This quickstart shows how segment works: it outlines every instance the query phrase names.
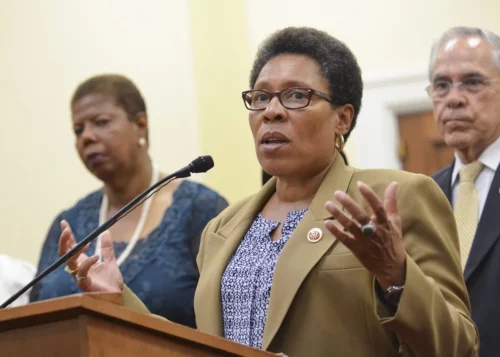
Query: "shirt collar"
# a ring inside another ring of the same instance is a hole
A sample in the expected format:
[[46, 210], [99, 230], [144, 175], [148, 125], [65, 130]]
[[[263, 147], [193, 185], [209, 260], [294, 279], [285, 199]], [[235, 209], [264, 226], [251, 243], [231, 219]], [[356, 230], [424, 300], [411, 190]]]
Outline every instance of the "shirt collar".
[[[500, 136], [482, 153], [478, 159], [484, 166], [495, 172], [500, 163]], [[451, 185], [454, 186], [458, 177], [459, 171], [464, 164], [459, 157], [455, 151], [455, 162], [452, 174]]]

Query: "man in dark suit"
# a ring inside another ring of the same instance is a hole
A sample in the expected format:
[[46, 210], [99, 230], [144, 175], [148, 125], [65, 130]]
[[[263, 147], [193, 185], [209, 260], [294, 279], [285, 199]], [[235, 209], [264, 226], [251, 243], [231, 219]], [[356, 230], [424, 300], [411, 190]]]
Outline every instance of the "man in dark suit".
[[445, 193], [454, 209], [460, 241], [461, 256], [465, 279], [471, 301], [472, 317], [478, 328], [480, 336], [480, 357], [500, 356], [500, 238], [500, 37], [486, 30], [461, 27], [449, 29], [433, 47], [429, 70], [430, 85], [427, 89], [432, 100], [438, 129], [446, 144], [455, 149], [455, 160], [448, 166], [436, 173], [433, 177]]

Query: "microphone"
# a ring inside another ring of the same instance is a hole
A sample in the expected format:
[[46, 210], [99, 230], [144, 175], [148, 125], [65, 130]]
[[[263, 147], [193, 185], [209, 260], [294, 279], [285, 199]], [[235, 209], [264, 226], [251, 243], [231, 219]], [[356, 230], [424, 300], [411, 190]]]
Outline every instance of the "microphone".
[[[209, 170], [214, 167], [214, 162], [211, 156], [200, 156], [191, 162], [190, 164], [174, 173], [173, 175], [178, 175], [175, 177], [185, 177], [190, 176], [190, 173], [203, 173]], [[179, 176], [184, 174], [188, 172], [187, 176]]]
[[3, 303], [0, 307], [2, 309], [7, 307], [16, 300], [29, 289], [68, 260], [80, 250], [100, 235], [137, 206], [141, 204], [165, 185], [175, 179], [187, 177], [191, 176], [191, 173], [202, 173], [207, 171], [214, 167], [214, 162], [211, 156], [200, 156], [183, 168], [171, 174], [160, 180], [141, 193], [126, 205], [112, 217], [107, 221], [97, 228], [68, 252], [56, 261]]

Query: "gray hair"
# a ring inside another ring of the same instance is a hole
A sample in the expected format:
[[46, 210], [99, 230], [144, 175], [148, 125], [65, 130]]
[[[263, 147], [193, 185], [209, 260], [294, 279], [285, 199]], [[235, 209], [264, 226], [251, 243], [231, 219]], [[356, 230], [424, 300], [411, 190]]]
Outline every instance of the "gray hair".
[[489, 42], [493, 48], [492, 52], [493, 60], [500, 71], [500, 36], [486, 29], [471, 27], [453, 27], [444, 32], [438, 41], [435, 42], [432, 48], [428, 72], [429, 79], [432, 80], [432, 76], [438, 51], [449, 41], [455, 39], [462, 37], [479, 37]]

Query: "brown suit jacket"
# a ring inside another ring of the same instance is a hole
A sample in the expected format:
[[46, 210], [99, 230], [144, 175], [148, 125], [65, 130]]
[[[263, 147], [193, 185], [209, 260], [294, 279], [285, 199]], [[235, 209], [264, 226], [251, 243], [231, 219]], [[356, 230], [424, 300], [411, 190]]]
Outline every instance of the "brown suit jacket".
[[[341, 159], [336, 159], [329, 170], [306, 214], [285, 246], [277, 262], [271, 292], [262, 348], [274, 352], [282, 352], [291, 357], [312, 356], [384, 357], [389, 356], [450, 357], [477, 356], [478, 338], [476, 329], [470, 318], [469, 302], [461, 271], [458, 241], [454, 218], [449, 203], [437, 185], [429, 177], [391, 170], [359, 170], [346, 166]], [[398, 206], [403, 222], [403, 238], [407, 253], [406, 286], [396, 313], [392, 316], [375, 291], [374, 279], [350, 251], [324, 228], [324, 221], [332, 218], [323, 205], [337, 189], [346, 192], [358, 202], [364, 203], [355, 184], [360, 180], [371, 186], [381, 198], [389, 182], [398, 181]], [[256, 195], [229, 207], [207, 225], [203, 233], [198, 260], [200, 277], [195, 297], [195, 311], [198, 330], [223, 337], [223, 321], [220, 288], [222, 275], [230, 259], [253, 221], [275, 190], [276, 179], [272, 178]], [[126, 305], [140, 311], [147, 311], [126, 289], [124, 293]], [[306, 239], [309, 230], [316, 227], [323, 230], [323, 238], [315, 244]]]
[[[470, 317], [469, 302], [459, 262], [459, 247], [454, 218], [449, 203], [437, 185], [429, 177], [391, 170], [359, 170], [346, 166], [341, 159], [336, 159], [328, 172], [306, 214], [285, 246], [276, 264], [262, 348], [274, 352], [282, 352], [290, 356], [351, 356], [360, 357], [397, 356], [399, 349], [403, 356], [438, 357], [477, 356], [478, 336]], [[346, 192], [358, 202], [363, 202], [356, 185], [356, 181], [362, 181], [371, 186], [380, 197], [390, 182], [398, 181], [398, 206], [403, 222], [403, 238], [407, 253], [406, 286], [396, 314], [392, 317], [375, 292], [373, 277], [347, 248], [324, 228], [324, 221], [333, 217], [323, 206], [337, 189]], [[197, 325], [200, 330], [218, 336], [223, 336], [223, 321], [220, 290], [221, 278], [227, 264], [253, 221], [275, 190], [276, 179], [272, 178], [256, 195], [229, 207], [207, 225], [203, 234], [198, 261], [200, 277], [195, 296], [195, 309]], [[306, 238], [309, 230], [316, 227], [323, 230], [323, 237], [318, 243], [310, 243]]]

